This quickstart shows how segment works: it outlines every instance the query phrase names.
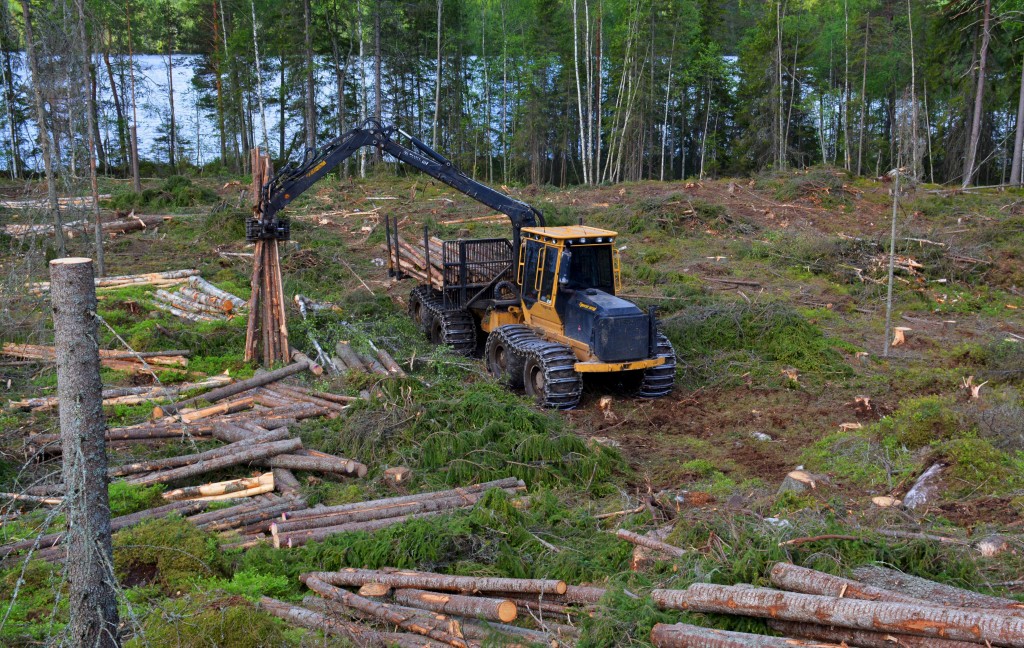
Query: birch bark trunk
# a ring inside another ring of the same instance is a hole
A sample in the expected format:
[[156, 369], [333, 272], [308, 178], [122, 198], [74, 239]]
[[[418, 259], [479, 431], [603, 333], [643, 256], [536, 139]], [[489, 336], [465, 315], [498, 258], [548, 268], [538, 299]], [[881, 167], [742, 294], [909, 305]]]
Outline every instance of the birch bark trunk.
[[962, 184], [962, 188], [966, 188], [972, 183], [976, 170], [975, 166], [977, 151], [980, 139], [984, 102], [984, 93], [986, 77], [987, 55], [991, 33], [990, 26], [991, 0], [985, 0], [983, 8], [982, 38], [979, 55], [978, 71], [971, 131], [967, 151]]

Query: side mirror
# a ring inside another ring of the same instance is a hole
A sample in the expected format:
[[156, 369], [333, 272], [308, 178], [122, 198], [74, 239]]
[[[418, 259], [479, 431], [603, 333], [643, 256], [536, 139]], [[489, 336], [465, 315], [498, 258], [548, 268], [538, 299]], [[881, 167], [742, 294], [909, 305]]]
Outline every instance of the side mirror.
[[572, 254], [570, 250], [564, 249], [561, 254], [559, 269], [559, 275], [558, 280], [560, 286], [565, 287], [569, 282], [569, 270]]

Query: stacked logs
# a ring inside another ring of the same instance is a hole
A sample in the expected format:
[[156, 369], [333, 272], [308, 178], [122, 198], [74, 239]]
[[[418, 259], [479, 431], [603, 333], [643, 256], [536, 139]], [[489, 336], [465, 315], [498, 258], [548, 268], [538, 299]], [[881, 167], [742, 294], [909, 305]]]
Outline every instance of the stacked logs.
[[[231, 384], [232, 379], [225, 374], [219, 374], [194, 383], [184, 383], [166, 386], [160, 385], [149, 385], [126, 387], [119, 387], [104, 389], [102, 393], [104, 405], [133, 405], [174, 399], [187, 392], [202, 391]], [[9, 402], [9, 408], [23, 410], [37, 410], [41, 411], [51, 409], [58, 405], [58, 397], [38, 397]], [[140, 354], [143, 358], [148, 354]]]
[[[602, 588], [568, 586], [560, 580], [471, 577], [385, 568], [380, 570], [346, 569], [336, 572], [313, 572], [300, 575], [300, 579], [316, 596], [305, 597], [300, 607], [265, 597], [259, 602], [261, 608], [296, 625], [342, 637], [359, 645], [382, 646], [428, 646], [443, 645], [464, 648], [480, 646], [486, 639], [500, 637], [504, 643], [558, 646], [574, 645], [579, 635], [575, 622], [582, 614], [590, 614], [605, 592]], [[359, 588], [357, 594], [343, 588]]]
[[[94, 278], [96, 289], [114, 289], [135, 286], [150, 285], [160, 287], [172, 286], [185, 282], [190, 277], [199, 275], [199, 271], [194, 269], [177, 270], [129, 275], [100, 277]], [[41, 294], [50, 290], [50, 282], [32, 282], [25, 285], [28, 291], [34, 294]]]
[[160, 288], [153, 294], [153, 303], [157, 308], [169, 312], [182, 319], [193, 322], [220, 321], [231, 319], [237, 311], [245, 309], [247, 305], [244, 300], [217, 287], [198, 276], [188, 277], [188, 282], [173, 293]]
[[338, 371], [353, 371], [386, 376], [406, 377], [406, 373], [388, 352], [370, 343], [376, 357], [356, 351], [348, 341], [339, 341], [335, 348], [336, 355], [331, 358], [331, 362]]
[[776, 563], [770, 571], [770, 582], [779, 589], [695, 583], [685, 590], [654, 589], [650, 595], [659, 607], [697, 612], [731, 614], [769, 619], [768, 625], [788, 638], [777, 638], [712, 630], [684, 624], [657, 624], [651, 632], [652, 643], [659, 647], [684, 647], [713, 646], [723, 648], [754, 646], [855, 646], [869, 648], [895, 646], [953, 648], [969, 648], [984, 645], [1024, 647], [1024, 603], [974, 593], [879, 567], [863, 567], [854, 571], [857, 581], [785, 563]]
[[[438, 291], [443, 289], [444, 264], [443, 255], [444, 242], [436, 237], [426, 237], [412, 244], [401, 237], [397, 230], [397, 224], [387, 220], [387, 242], [383, 247], [388, 257], [388, 267], [393, 273], [414, 278], [421, 284], [428, 284]], [[478, 282], [487, 283], [494, 277], [475, 273], [471, 262], [467, 267], [468, 276], [467, 280], [472, 283]], [[470, 258], [466, 261], [490, 261], [482, 258]]]
[[[177, 350], [150, 352], [120, 351], [99, 349], [101, 366], [108, 368], [128, 372], [132, 374], [147, 373], [151, 370], [146, 365], [157, 366], [161, 368], [187, 368], [190, 351], [184, 350]], [[55, 363], [55, 349], [51, 346], [24, 344], [4, 343], [1, 355], [28, 360], [36, 360], [47, 363]]]
[[[133, 212], [121, 219], [107, 222], [102, 224], [103, 235], [115, 235], [155, 227], [167, 221], [172, 220], [173, 216], [169, 215], [137, 215]], [[4, 233], [10, 236], [20, 238], [36, 235], [48, 235], [53, 234], [54, 230], [53, 224], [36, 224], [32, 225], [18, 224], [12, 224], [4, 227]], [[91, 234], [87, 230], [89, 223], [85, 219], [63, 224], [64, 232], [68, 238], [73, 238], [78, 234]]]
[[412, 519], [428, 517], [474, 506], [492, 488], [501, 489], [512, 495], [525, 490], [525, 483], [515, 478], [508, 478], [467, 487], [326, 507], [318, 507], [301, 511], [290, 511], [283, 514], [282, 519], [267, 526], [274, 547], [297, 547], [313, 541], [318, 541], [337, 533], [361, 531], [374, 531]]

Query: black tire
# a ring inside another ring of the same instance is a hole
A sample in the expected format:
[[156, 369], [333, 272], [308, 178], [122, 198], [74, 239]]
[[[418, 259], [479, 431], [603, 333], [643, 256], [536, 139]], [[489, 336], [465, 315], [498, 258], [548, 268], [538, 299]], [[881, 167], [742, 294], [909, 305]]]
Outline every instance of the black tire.
[[674, 389], [676, 368], [676, 357], [671, 343], [665, 335], [659, 332], [656, 339], [656, 355], [665, 359], [664, 364], [646, 369], [643, 373], [643, 377], [637, 395], [642, 398], [660, 398], [666, 396]]
[[476, 323], [472, 315], [468, 311], [458, 310], [442, 311], [433, 313], [429, 326], [429, 339], [435, 344], [443, 344], [449, 346], [458, 355], [471, 356], [476, 350]]
[[523, 368], [525, 357], [522, 351], [523, 343], [527, 341], [534, 341], [538, 338], [528, 327], [521, 325], [505, 325], [494, 330], [488, 335], [485, 346], [484, 355], [487, 368], [491, 375], [506, 385], [512, 388], [523, 388]]
[[433, 296], [431, 288], [427, 286], [418, 286], [411, 291], [408, 304], [409, 316], [417, 327], [429, 337], [430, 328], [433, 317], [429, 308], [428, 304]]
[[573, 408], [579, 403], [582, 392], [582, 376], [575, 369], [576, 358], [570, 348], [564, 345], [550, 342], [537, 342], [526, 351], [523, 372], [523, 381], [526, 393], [533, 398], [540, 406], [564, 410]]

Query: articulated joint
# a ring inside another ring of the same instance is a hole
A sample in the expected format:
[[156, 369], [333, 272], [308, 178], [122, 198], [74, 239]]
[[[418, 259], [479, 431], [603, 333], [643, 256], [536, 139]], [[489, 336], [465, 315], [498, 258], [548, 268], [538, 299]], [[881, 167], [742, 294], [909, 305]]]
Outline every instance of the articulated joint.
[[253, 242], [260, 240], [278, 240], [285, 241], [290, 239], [290, 222], [286, 219], [280, 219], [276, 217], [266, 220], [253, 218], [246, 221], [246, 241]]

